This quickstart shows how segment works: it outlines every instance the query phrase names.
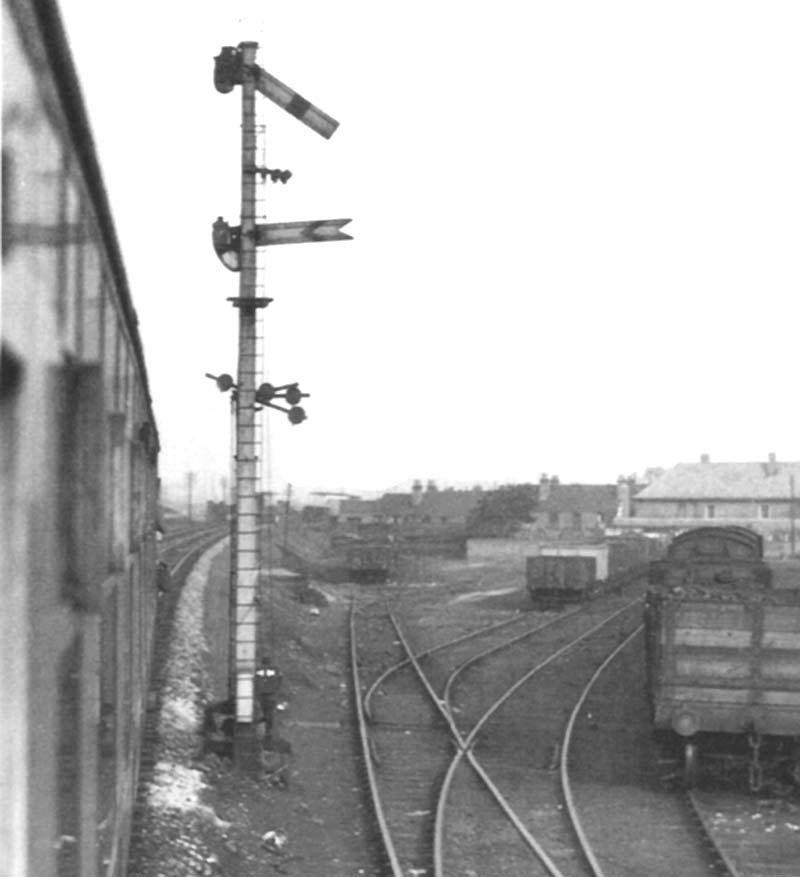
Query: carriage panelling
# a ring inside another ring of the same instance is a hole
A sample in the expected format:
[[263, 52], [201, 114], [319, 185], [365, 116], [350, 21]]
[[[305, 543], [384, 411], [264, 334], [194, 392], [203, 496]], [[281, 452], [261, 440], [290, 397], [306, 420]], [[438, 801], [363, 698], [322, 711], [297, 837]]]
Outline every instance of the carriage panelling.
[[8, 719], [0, 749], [0, 844], [11, 874], [122, 875], [138, 757], [140, 713], [146, 683], [156, 594], [155, 559], [158, 442], [137, 322], [80, 92], [55, 4], [49, 0], [4, 0], [2, 394], [0, 398], [0, 509], [5, 603], [0, 618], [0, 694]]

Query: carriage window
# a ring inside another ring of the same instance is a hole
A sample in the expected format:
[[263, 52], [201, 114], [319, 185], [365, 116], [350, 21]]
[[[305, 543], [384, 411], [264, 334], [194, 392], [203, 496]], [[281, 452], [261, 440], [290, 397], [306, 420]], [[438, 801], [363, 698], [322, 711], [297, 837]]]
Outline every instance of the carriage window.
[[[59, 510], [57, 520], [63, 567], [61, 579], [63, 599], [78, 611], [93, 610], [99, 599], [98, 585], [99, 579], [98, 558], [102, 547], [99, 541], [88, 543], [88, 539], [100, 531], [101, 523], [98, 510], [101, 487], [103, 456], [101, 424], [102, 420], [102, 384], [99, 366], [82, 364], [70, 361], [55, 368], [55, 393], [53, 406], [57, 420], [59, 437], [58, 458], [58, 487], [56, 497]], [[91, 551], [85, 547], [91, 543]]]

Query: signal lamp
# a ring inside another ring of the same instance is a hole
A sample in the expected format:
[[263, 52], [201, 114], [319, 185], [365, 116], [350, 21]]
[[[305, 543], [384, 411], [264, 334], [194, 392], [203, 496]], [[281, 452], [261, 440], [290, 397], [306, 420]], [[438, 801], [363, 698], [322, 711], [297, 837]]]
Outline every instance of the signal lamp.
[[216, 253], [221, 262], [229, 271], [240, 271], [240, 252], [241, 232], [240, 227], [231, 227], [221, 216], [212, 224], [212, 242]]
[[231, 389], [237, 387], [231, 375], [224, 373], [218, 376], [206, 373], [206, 377], [215, 382], [218, 389], [222, 392], [226, 392]]
[[242, 60], [239, 48], [229, 46], [221, 49], [220, 55], [215, 57], [214, 76], [214, 87], [221, 93], [230, 93], [236, 84], [242, 84]]
[[288, 170], [272, 169], [265, 167], [257, 167], [256, 170], [265, 181], [268, 175], [273, 183], [280, 182], [284, 184], [292, 177], [292, 172]]
[[[262, 383], [255, 392], [255, 404], [272, 408], [286, 413], [292, 424], [298, 424], [306, 420], [306, 414], [303, 408], [299, 407], [296, 403], [310, 394], [301, 392], [297, 383], [275, 386], [270, 383]], [[286, 400], [291, 407], [286, 408], [276, 403], [276, 400]]]
[[286, 389], [284, 397], [289, 405], [295, 406], [298, 404], [305, 394], [301, 392], [297, 384], [293, 384]]

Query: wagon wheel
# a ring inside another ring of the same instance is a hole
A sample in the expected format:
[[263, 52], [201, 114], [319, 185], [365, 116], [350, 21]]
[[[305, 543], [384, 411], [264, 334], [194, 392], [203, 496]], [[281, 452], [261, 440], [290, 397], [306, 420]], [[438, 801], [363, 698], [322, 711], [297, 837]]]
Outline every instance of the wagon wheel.
[[693, 742], [686, 742], [684, 748], [683, 782], [685, 788], [690, 789], [696, 785], [698, 769], [699, 755], [699, 748], [697, 743]]

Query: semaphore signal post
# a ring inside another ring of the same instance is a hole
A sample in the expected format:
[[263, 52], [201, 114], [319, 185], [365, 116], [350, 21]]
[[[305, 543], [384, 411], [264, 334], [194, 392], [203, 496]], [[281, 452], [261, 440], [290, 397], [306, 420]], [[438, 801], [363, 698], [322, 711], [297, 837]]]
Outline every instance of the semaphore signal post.
[[[256, 92], [265, 96], [326, 139], [334, 133], [339, 123], [255, 64], [258, 43], [243, 42], [237, 47], [224, 47], [215, 59], [214, 86], [224, 95], [240, 85], [242, 108], [240, 225], [233, 228], [220, 216], [212, 226], [212, 243], [225, 268], [239, 273], [239, 293], [230, 300], [239, 314], [239, 345], [236, 383], [229, 375], [212, 376], [220, 390], [235, 392], [235, 522], [231, 550], [231, 659], [229, 696], [235, 699], [234, 759], [238, 766], [249, 769], [260, 765], [260, 745], [255, 732], [257, 710], [253, 694], [257, 661], [261, 525], [258, 492], [259, 475], [256, 412], [263, 406], [285, 411], [293, 425], [305, 420], [305, 411], [296, 404], [304, 395], [294, 383], [280, 386], [259, 382], [257, 347], [257, 311], [267, 306], [272, 299], [258, 295], [257, 247], [277, 244], [346, 240], [351, 238], [339, 229], [351, 220], [317, 220], [306, 222], [259, 224], [256, 209], [258, 185], [265, 186], [267, 180], [286, 182], [292, 173], [257, 166]], [[273, 403], [274, 398], [284, 399], [291, 407], [287, 409]]]

